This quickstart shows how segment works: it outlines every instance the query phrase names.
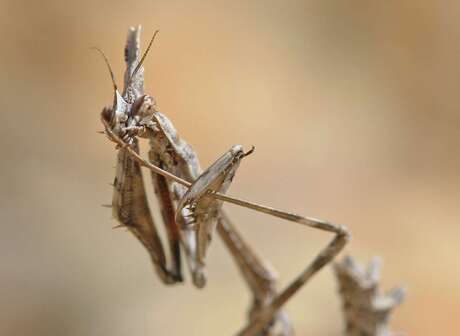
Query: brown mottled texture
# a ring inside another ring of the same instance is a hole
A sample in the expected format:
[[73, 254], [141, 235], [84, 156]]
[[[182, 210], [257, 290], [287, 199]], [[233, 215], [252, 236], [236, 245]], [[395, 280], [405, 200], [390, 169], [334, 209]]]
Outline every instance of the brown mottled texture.
[[[170, 120], [158, 111], [153, 97], [143, 95], [143, 67], [139, 64], [140, 54], [140, 27], [130, 29], [125, 50], [125, 60], [127, 64], [125, 75], [125, 88], [122, 96], [115, 90], [114, 107], [103, 109], [102, 120], [109, 138], [117, 143], [120, 150], [118, 156], [124, 160], [129, 159], [129, 166], [119, 159], [113, 201], [114, 212], [125, 214], [116, 218], [124, 225], [128, 227], [150, 252], [160, 278], [168, 285], [182, 280], [180, 257], [180, 245], [184, 250], [195, 286], [201, 288], [207, 283], [204, 271], [205, 263], [205, 254], [216, 224], [221, 225], [220, 234], [244, 275], [249, 271], [244, 268], [250, 266], [255, 282], [248, 287], [254, 292], [254, 283], [261, 284], [263, 278], [271, 272], [258, 259], [243, 240], [240, 234], [236, 232], [228, 219], [219, 213], [222, 200], [206, 197], [208, 189], [215, 192], [225, 192], [228, 188], [241, 159], [248, 154], [243, 152], [241, 146], [235, 146], [226, 154], [207, 170], [202, 173], [197, 156], [191, 147], [180, 137]], [[157, 233], [150, 213], [140, 166], [159, 167], [152, 171], [152, 178], [170, 248], [171, 262], [167, 262], [161, 241]], [[270, 325], [262, 325], [258, 327], [266, 335], [274, 335], [275, 330], [280, 329], [279, 335], [287, 336], [291, 334], [291, 329], [282, 311], [277, 308], [276, 314], [269, 319]], [[255, 299], [251, 314], [270, 303], [276, 293], [273, 285], [268, 291], [264, 290], [264, 298], [255, 292]], [[136, 136], [147, 137], [150, 141], [149, 162], [144, 161], [138, 154], [138, 140]], [[131, 202], [132, 186], [131, 179], [136, 179], [137, 203]], [[131, 222], [146, 221], [148, 225], [127, 226]], [[140, 207], [141, 211], [134, 213], [129, 211], [134, 206]], [[165, 175], [158, 175], [159, 170], [164, 170]], [[119, 202], [128, 198], [130, 202]], [[135, 69], [140, 70], [133, 76]], [[136, 227], [149, 229], [140, 230]], [[132, 165], [136, 170], [132, 171]]]
[[[142, 23], [142, 47], [157, 28], [160, 32], [145, 63], [145, 92], [154, 95], [161, 109], [195, 150], [204, 169], [235, 143], [257, 146], [257, 153], [243, 162], [230, 189], [232, 194], [303, 214], [309, 214], [349, 225], [354, 240], [344, 250], [361, 262], [376, 254], [385, 261], [382, 289], [404, 282], [410, 295], [391, 317], [391, 328], [405, 336], [457, 335], [460, 306], [460, 224], [460, 128], [460, 43], [460, 1], [416, 0], [389, 1], [255, 0], [216, 1], [212, 0], [61, 1], [0, 0], [0, 30], [2, 34], [0, 60], [0, 105], [2, 161], [0, 168], [0, 334], [25, 336], [140, 335], [200, 336], [230, 334], [244, 324], [251, 297], [221, 239], [215, 235], [207, 261], [208, 284], [205, 290], [193, 290], [184, 254], [181, 261], [185, 283], [167, 289], [153, 270], [146, 249], [125, 229], [110, 230], [117, 223], [102, 205], [111, 202], [116, 152], [101, 134], [98, 111], [112, 100], [111, 82], [101, 57], [89, 48], [96, 45], [107, 54], [122, 92], [124, 64], [123, 51], [128, 26]], [[327, 241], [329, 235], [225, 204], [224, 208], [244, 239], [279, 272], [278, 288], [282, 288]], [[326, 268], [287, 304], [286, 310], [298, 336], [341, 336], [343, 324], [334, 275]], [[169, 252], [159, 209], [153, 201], [149, 206], [165, 248]], [[153, 196], [148, 170], [143, 168], [147, 194]], [[142, 155], [147, 158], [148, 144], [139, 140]]]
[[[175, 219], [174, 206], [171, 193], [169, 189], [168, 183], [165, 177], [152, 172], [151, 174], [153, 185], [160, 209], [160, 210], [170, 246], [171, 262], [171, 271], [175, 276], [178, 279], [182, 280], [181, 261], [180, 238], [179, 228]], [[154, 162], [155, 158], [150, 157], [150, 162]]]
[[392, 312], [403, 300], [406, 292], [401, 288], [395, 288], [386, 293], [381, 293], [379, 288], [380, 274], [380, 259], [374, 258], [369, 264], [367, 269], [363, 269], [352, 257], [348, 256], [341, 261], [334, 264], [334, 268], [339, 286], [340, 295], [342, 299], [344, 318], [346, 325], [345, 336], [387, 336], [396, 335], [389, 331], [389, 318]]
[[[140, 58], [139, 41], [140, 27], [130, 29], [125, 53], [127, 65], [123, 97], [119, 93], [114, 83], [114, 107], [104, 108], [101, 117], [107, 137], [117, 144], [118, 148], [136, 164], [139, 183], [142, 187], [139, 202], [145, 209], [147, 202], [140, 170], [141, 166], [147, 167], [154, 173], [166, 179], [153, 178], [155, 190], [159, 201], [171, 253], [171, 266], [167, 267], [163, 248], [154, 227], [150, 213], [144, 212], [154, 236], [160, 259], [154, 259], [154, 263], [161, 266], [160, 278], [166, 283], [171, 284], [182, 280], [178, 240], [178, 231], [181, 244], [186, 254], [194, 285], [200, 289], [206, 285], [206, 277], [204, 272], [206, 252], [217, 224], [224, 226], [218, 231], [233, 256], [253, 294], [253, 300], [247, 325], [238, 333], [242, 336], [264, 335], [269, 336], [288, 336], [292, 334], [292, 328], [281, 309], [310, 279], [326, 265], [343, 249], [350, 237], [348, 230], [343, 226], [298, 215], [225, 195], [241, 160], [253, 152], [255, 147], [245, 153], [240, 145], [235, 145], [202, 173], [195, 152], [179, 135], [169, 119], [158, 111], [154, 97], [143, 95], [142, 63], [152, 43], [152, 39], [144, 55]], [[221, 210], [222, 200], [231, 203], [305, 226], [334, 233], [335, 237], [331, 241], [286, 288], [278, 293], [275, 288], [275, 279], [249, 248], [236, 231], [232, 233], [233, 227]], [[149, 163], [139, 155], [137, 144], [137, 136], [150, 139]], [[128, 211], [123, 210], [124, 203], [113, 202], [116, 213], [126, 213], [125, 222], [130, 222], [136, 215], [129, 211], [132, 207], [132, 203], [127, 201]], [[131, 189], [116, 188], [114, 192], [114, 200], [127, 198], [131, 202]], [[125, 170], [126, 166], [117, 162], [117, 180], [124, 180], [126, 175], [134, 174], [132, 170]], [[134, 231], [135, 235], [142, 241], [151, 241], [150, 233]], [[175, 206], [175, 219], [171, 217]]]
[[190, 225], [196, 226], [197, 234], [197, 262], [204, 268], [205, 262], [206, 254], [212, 239], [220, 214], [222, 202], [213, 197], [209, 197], [211, 192], [216, 193], [216, 192], [225, 194], [244, 155], [242, 146], [234, 146], [202, 173], [193, 183], [177, 204], [176, 215], [180, 216], [184, 208], [187, 208], [189, 215], [192, 219]]
[[[116, 173], [112, 203], [114, 217], [120, 222], [120, 225], [125, 227], [135, 235], [145, 247], [149, 253], [156, 270], [161, 279], [166, 283], [170, 283], [174, 281], [166, 268], [166, 261], [163, 247], [152, 218], [147, 200], [143, 178], [141, 172], [139, 163], [132, 159], [125, 149], [121, 149], [118, 153]], [[134, 150], [138, 151], [137, 140], [134, 145]]]

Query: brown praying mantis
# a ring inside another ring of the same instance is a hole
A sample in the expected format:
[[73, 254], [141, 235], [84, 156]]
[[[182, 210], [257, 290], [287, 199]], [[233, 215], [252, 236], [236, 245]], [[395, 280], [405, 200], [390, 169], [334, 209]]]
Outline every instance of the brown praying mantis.
[[[163, 283], [172, 285], [183, 281], [181, 260], [184, 253], [194, 286], [201, 288], [205, 286], [206, 276], [204, 271], [207, 252], [215, 230], [230, 252], [252, 294], [252, 302], [247, 323], [237, 335], [271, 335], [286, 336], [294, 333], [282, 308], [298, 291], [307, 282], [342, 250], [350, 238], [348, 230], [343, 226], [301, 216], [225, 195], [241, 161], [253, 152], [254, 147], [246, 153], [240, 145], [235, 145], [206, 170], [202, 171], [196, 153], [178, 134], [170, 120], [159, 111], [154, 98], [144, 93], [143, 63], [150, 49], [157, 32], [153, 36], [142, 58], [140, 51], [140, 27], [129, 29], [125, 51], [126, 70], [124, 76], [124, 88], [122, 94], [118, 90], [113, 72], [105, 55], [101, 52], [108, 66], [112, 80], [114, 92], [113, 106], [103, 109], [101, 116], [105, 134], [117, 145], [118, 151], [112, 203], [113, 214], [120, 224], [132, 232], [148, 251], [157, 274]], [[259, 258], [237, 230], [222, 207], [224, 201], [306, 226], [334, 233], [334, 237], [287, 287], [279, 291], [276, 287], [276, 277], [273, 271]], [[150, 211], [141, 166], [151, 170], [153, 185], [160, 208], [170, 253], [167, 256]], [[148, 138], [150, 147], [148, 160], [139, 155], [139, 138]]]

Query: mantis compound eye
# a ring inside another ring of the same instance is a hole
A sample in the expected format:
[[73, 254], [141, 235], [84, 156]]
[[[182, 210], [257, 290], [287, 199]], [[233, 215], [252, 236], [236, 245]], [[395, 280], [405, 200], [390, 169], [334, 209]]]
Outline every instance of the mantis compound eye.
[[155, 100], [152, 96], [146, 95], [139, 97], [134, 103], [131, 110], [131, 115], [134, 117], [138, 117], [139, 119], [150, 118], [151, 118], [153, 114], [156, 110], [156, 104]]
[[101, 115], [103, 119], [110, 123], [112, 122], [114, 113], [113, 114], [113, 109], [110, 107], [104, 107], [103, 111], [102, 111]]
[[125, 123], [128, 119], [128, 116], [124, 113], [122, 115], [121, 113], [118, 117], [118, 121], [121, 123]]
[[119, 126], [119, 124], [124, 123], [128, 120], [128, 116], [124, 113], [116, 110], [115, 108], [109, 107], [105, 107], [102, 112], [101, 115], [103, 119], [107, 121], [112, 128]]

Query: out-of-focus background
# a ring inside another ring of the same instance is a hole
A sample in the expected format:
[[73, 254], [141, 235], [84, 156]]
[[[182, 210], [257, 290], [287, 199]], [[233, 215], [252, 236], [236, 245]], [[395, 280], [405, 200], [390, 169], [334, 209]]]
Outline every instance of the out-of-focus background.
[[[242, 163], [229, 194], [280, 208], [349, 225], [354, 237], [346, 252], [367, 263], [376, 254], [385, 260], [382, 285], [386, 290], [400, 283], [408, 289], [408, 298], [391, 319], [393, 329], [409, 335], [455, 335], [457, 321], [453, 317], [460, 309], [459, 272], [460, 122], [460, 2], [420, 0], [388, 1], [154, 1], [42, 1], [0, 1], [0, 113], [2, 160], [0, 168], [0, 335], [231, 335], [243, 325], [249, 297], [246, 289], [220, 240], [214, 239], [208, 264], [209, 282], [205, 290], [195, 290], [189, 282], [169, 289], [160, 284], [141, 245], [127, 231], [110, 229], [116, 224], [109, 211], [99, 205], [110, 202], [115, 147], [95, 131], [101, 130], [98, 116], [103, 106], [112, 102], [111, 84], [102, 58], [88, 48], [96, 45], [106, 52], [120, 82], [124, 68], [123, 47], [128, 26], [142, 24], [144, 47], [155, 28], [161, 31], [146, 62], [146, 87], [183, 136], [196, 149], [205, 168], [233, 144], [256, 145], [256, 153]], [[330, 238], [327, 234], [226, 205], [246, 238], [279, 270], [281, 287], [294, 277]], [[343, 327], [336, 284], [330, 267], [317, 276], [285, 307], [299, 335], [339, 335]]]

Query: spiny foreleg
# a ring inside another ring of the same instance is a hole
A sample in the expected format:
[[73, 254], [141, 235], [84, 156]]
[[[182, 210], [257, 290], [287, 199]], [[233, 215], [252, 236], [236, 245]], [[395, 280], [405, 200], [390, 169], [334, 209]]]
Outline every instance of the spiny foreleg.
[[[112, 202], [113, 212], [114, 217], [120, 222], [120, 225], [125, 227], [137, 237], [139, 241], [143, 244], [149, 253], [156, 270], [162, 281], [167, 284], [174, 283], [181, 280], [175, 274], [167, 269], [167, 264], [162, 243], [155, 227], [154, 222], [148, 204], [142, 173], [139, 163], [133, 159], [126, 149], [120, 149], [117, 155], [116, 176], [114, 182], [114, 190]], [[137, 139], [135, 141], [131, 150], [138, 151]]]

